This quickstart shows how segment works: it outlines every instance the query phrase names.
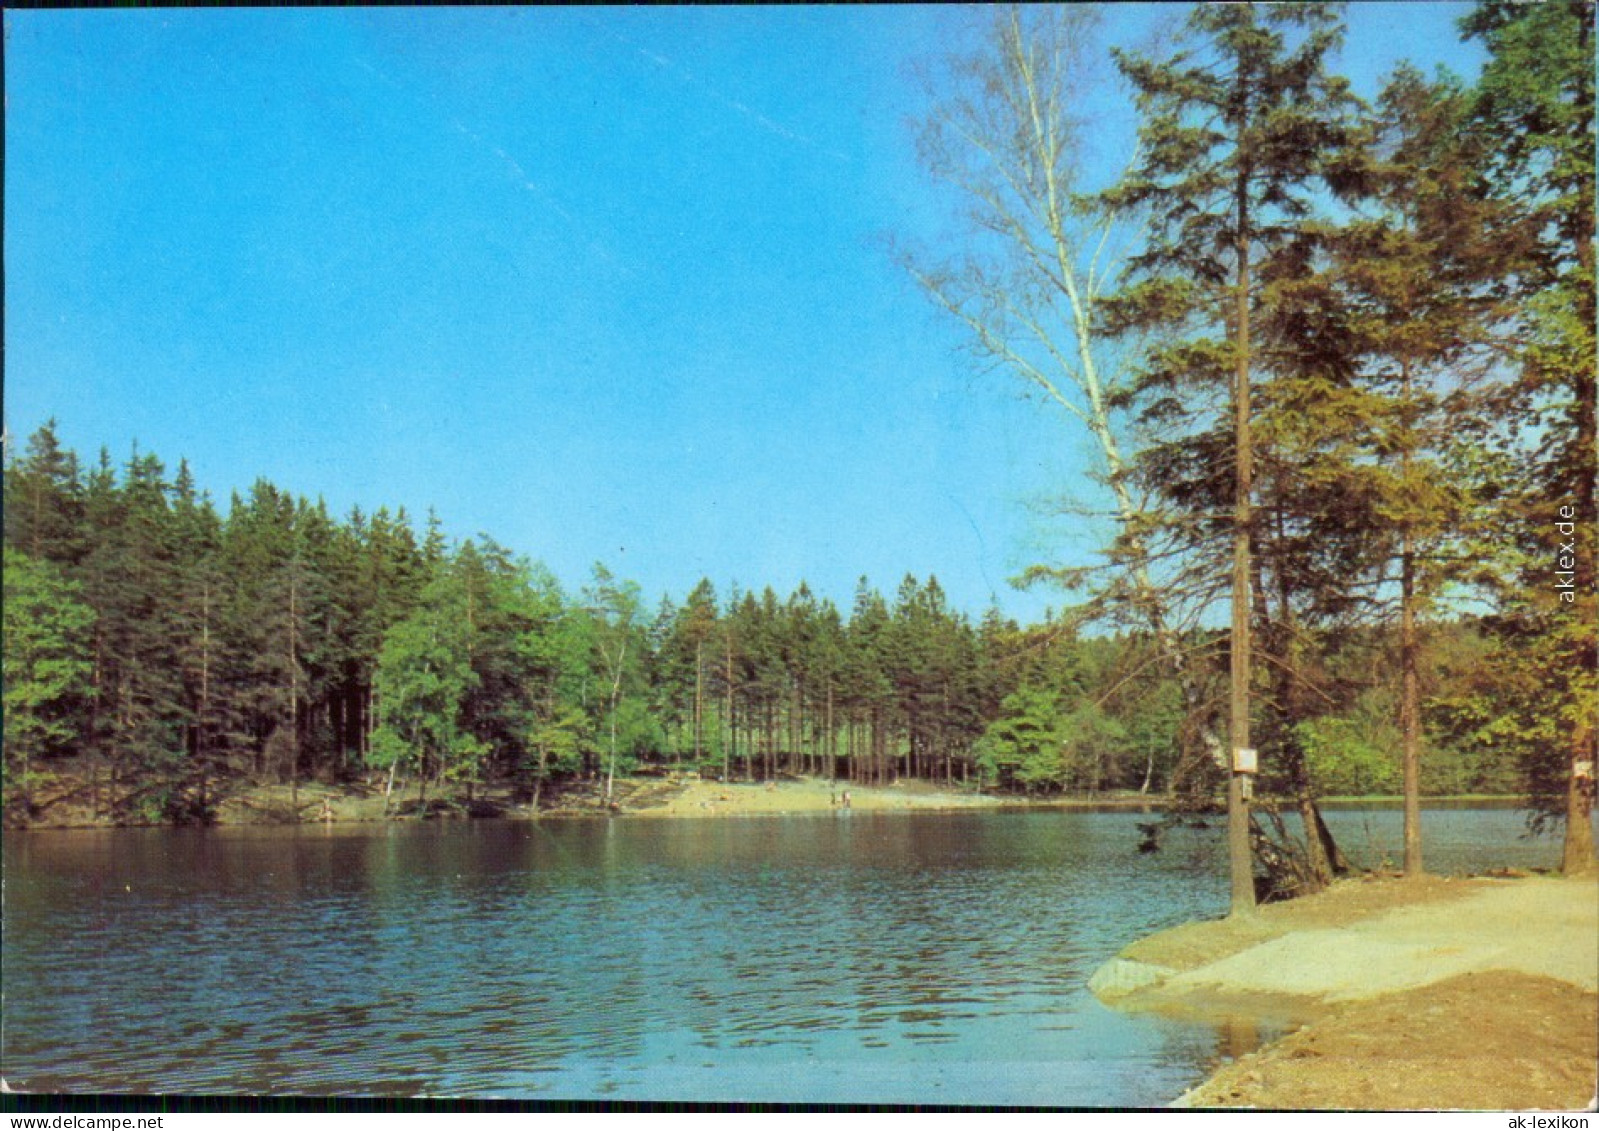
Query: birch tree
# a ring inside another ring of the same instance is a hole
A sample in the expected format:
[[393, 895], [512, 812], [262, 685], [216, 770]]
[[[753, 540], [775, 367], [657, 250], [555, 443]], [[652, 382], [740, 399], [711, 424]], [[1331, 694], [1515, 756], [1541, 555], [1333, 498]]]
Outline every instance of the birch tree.
[[1211, 722], [1214, 710], [1195, 673], [1183, 631], [1190, 618], [1175, 608], [1194, 587], [1165, 547], [1161, 527], [1131, 480], [1125, 421], [1129, 392], [1103, 329], [1103, 299], [1122, 288], [1125, 250], [1138, 238], [1138, 222], [1130, 210], [1113, 213], [1105, 208], [1084, 170], [1089, 160], [1084, 105], [1093, 84], [1099, 14], [1093, 6], [1054, 5], [994, 11], [977, 52], [951, 59], [926, 81], [934, 104], [917, 132], [920, 157], [929, 174], [956, 195], [967, 213], [970, 228], [959, 255], [943, 260], [901, 249], [900, 261], [934, 302], [963, 326], [976, 359], [1008, 374], [1092, 440], [1100, 480], [1110, 495], [1115, 533], [1098, 568], [1033, 565], [1019, 579], [1025, 584], [1052, 582], [1089, 591], [1082, 616], [1124, 622], [1150, 633], [1161, 660], [1178, 680], [1200, 741], [1214, 759], [1222, 747]]
[[614, 801], [614, 784], [622, 733], [636, 728], [639, 723], [636, 713], [622, 711], [624, 695], [641, 659], [636, 637], [641, 606], [639, 587], [632, 581], [620, 581], [600, 562], [593, 567], [591, 585], [584, 590], [587, 612], [593, 617], [594, 647], [606, 693], [607, 755], [604, 798], [607, 805]]

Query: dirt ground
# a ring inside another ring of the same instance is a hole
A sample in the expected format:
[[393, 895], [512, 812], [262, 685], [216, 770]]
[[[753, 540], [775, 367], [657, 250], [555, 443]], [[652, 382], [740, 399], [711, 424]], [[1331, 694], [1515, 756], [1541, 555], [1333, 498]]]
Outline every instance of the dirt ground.
[[1221, 1067], [1213, 1078], [1180, 1100], [1182, 1106], [1362, 1110], [1584, 1110], [1593, 1105], [1599, 1073], [1599, 882], [1547, 877], [1348, 881], [1317, 897], [1261, 909], [1254, 919], [1191, 924], [1145, 939], [1124, 951], [1122, 958], [1159, 971], [1159, 979], [1117, 1001], [1118, 1006], [1221, 1018], [1255, 1013], [1302, 1026], [1282, 1040]]
[[1595, 1067], [1599, 1054], [1599, 997], [1557, 980], [1504, 971], [1460, 975], [1432, 985], [1345, 1006], [1267, 1048], [1234, 1061], [1181, 1100], [1182, 1106], [1360, 1110], [1570, 1110], [1591, 1108], [1595, 1092]]

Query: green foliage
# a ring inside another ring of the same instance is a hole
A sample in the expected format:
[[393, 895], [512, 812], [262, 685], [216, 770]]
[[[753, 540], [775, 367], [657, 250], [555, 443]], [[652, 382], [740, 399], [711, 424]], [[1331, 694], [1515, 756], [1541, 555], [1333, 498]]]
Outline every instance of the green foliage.
[[[1133, 255], [1131, 284], [1108, 302], [1110, 324], [1139, 349], [1125, 398], [1143, 427], [1144, 446], [1130, 461], [1129, 479], [1152, 498], [1142, 541], [1159, 550], [1166, 576], [1162, 599], [1199, 612], [1225, 597], [1233, 601], [1238, 630], [1208, 662], [1227, 660], [1241, 701], [1229, 721], [1235, 745], [1246, 737], [1294, 793], [1307, 788], [1292, 728], [1306, 713], [1302, 676], [1307, 628], [1344, 618], [1358, 601], [1349, 582], [1370, 575], [1380, 543], [1354, 440], [1365, 410], [1350, 394], [1336, 315], [1306, 293], [1320, 273], [1325, 224], [1316, 217], [1329, 197], [1347, 197], [1357, 186], [1351, 172], [1360, 139], [1356, 100], [1331, 64], [1344, 36], [1340, 12], [1334, 4], [1239, 4], [1195, 6], [1170, 51], [1162, 59], [1131, 50], [1114, 52], [1140, 109], [1140, 159], [1105, 197], [1109, 207], [1148, 220], [1148, 237]], [[1204, 727], [1205, 698], [1195, 692], [1187, 703]]]
[[382, 770], [398, 765], [402, 772], [413, 766], [420, 776], [461, 775], [482, 753], [485, 745], [463, 726], [462, 708], [468, 693], [479, 684], [469, 651], [470, 626], [466, 614], [466, 593], [459, 578], [448, 573], [424, 588], [421, 606], [385, 634], [374, 678], [380, 721], [372, 740], [370, 762]]
[[1040, 788], [1058, 788], [1067, 780], [1068, 770], [1066, 759], [1067, 721], [1055, 694], [1041, 687], [1021, 687], [1005, 698], [1001, 705], [1001, 716], [988, 725], [976, 746], [977, 763], [985, 780], [992, 780], [1002, 789], [1019, 786], [1030, 791]]
[[84, 493], [77, 456], [63, 449], [56, 434], [56, 423], [52, 418], [28, 439], [26, 457], [6, 469], [4, 488], [4, 528], [6, 544], [28, 554], [33, 560], [73, 564], [81, 559], [83, 552]]
[[619, 773], [630, 773], [645, 759], [659, 752], [664, 744], [664, 732], [656, 714], [645, 701], [637, 697], [620, 700], [615, 711], [616, 742], [618, 758], [617, 769]]
[[1066, 784], [1079, 789], [1097, 792], [1110, 780], [1117, 778], [1122, 756], [1128, 747], [1127, 729], [1095, 702], [1084, 700], [1062, 720], [1063, 762]]
[[1477, 460], [1473, 470], [1487, 471], [1500, 522], [1481, 543], [1481, 578], [1502, 613], [1487, 623], [1498, 647], [1490, 660], [1500, 697], [1475, 705], [1476, 735], [1519, 758], [1543, 817], [1566, 821], [1565, 868], [1585, 871], [1596, 866], [1589, 819], [1594, 801], [1593, 781], [1575, 775], [1576, 764], [1593, 759], [1599, 728], [1599, 476], [1596, 472], [1595, 233], [1594, 7], [1578, 0], [1527, 5], [1481, 2], [1461, 22], [1467, 36], [1480, 39], [1490, 53], [1474, 92], [1473, 120], [1485, 153], [1479, 169], [1488, 195], [1524, 216], [1531, 239], [1506, 286], [1525, 312], [1509, 338], [1517, 371], [1494, 406], [1494, 426], [1478, 430], [1497, 458]]
[[63, 578], [49, 562], [37, 561], [7, 545], [4, 549], [3, 652], [4, 797], [7, 808], [16, 800], [25, 805], [35, 788], [42, 783], [41, 760], [69, 748], [79, 738], [93, 670], [89, 647], [94, 621], [94, 611], [80, 601], [78, 586]]
[[[1065, 616], [1023, 629], [991, 609], [977, 624], [950, 607], [936, 579], [904, 578], [890, 603], [864, 579], [848, 616], [801, 585], [791, 596], [733, 591], [721, 602], [708, 582], [646, 622], [636, 588], [603, 571], [577, 602], [546, 572], [484, 538], [423, 553], [400, 512], [354, 513], [343, 523], [263, 482], [220, 516], [182, 467], [171, 485], [153, 458], [140, 456], [120, 483], [107, 460], [82, 484], [27, 476], [83, 503], [77, 520], [41, 542], [78, 556], [39, 561], [7, 543], [7, 797], [85, 749], [115, 764], [124, 785], [103, 803], [135, 820], [201, 820], [207, 780], [246, 775], [333, 777], [393, 767], [407, 782], [448, 792], [493, 782], [531, 788], [667, 760], [748, 779], [787, 771], [886, 783], [903, 776], [1027, 791], [1170, 788], [1189, 723], [1183, 695], [1148, 635], [1083, 638]], [[1423, 657], [1430, 743], [1424, 779], [1429, 789], [1503, 788], [1512, 752], [1542, 740], [1506, 705], [1534, 703], [1552, 687], [1535, 665], [1510, 680], [1486, 667], [1491, 645], [1472, 632], [1443, 625]], [[1323, 754], [1334, 738], [1388, 753], [1392, 666], [1375, 630], [1344, 635], [1349, 657], [1324, 642], [1307, 654], [1307, 677], [1332, 694], [1306, 731], [1319, 775], [1338, 781]], [[30, 639], [65, 665], [18, 680], [19, 646]], [[144, 721], [116, 719], [116, 695], [138, 695]], [[141, 588], [114, 575], [121, 564], [146, 582]], [[132, 648], [139, 665], [96, 648]], [[108, 706], [89, 693], [97, 683], [114, 693]], [[55, 449], [51, 466], [73, 468], [75, 460]], [[1203, 657], [1203, 636], [1187, 645]]]
[[1186, 713], [1180, 688], [1174, 679], [1164, 677], [1152, 686], [1136, 685], [1117, 707], [1115, 715], [1123, 731], [1129, 772], [1123, 784], [1132, 785], [1134, 776], [1139, 779], [1137, 784], [1159, 789], [1173, 784], [1180, 755], [1182, 729]]
[[528, 732], [522, 770], [537, 782], [573, 775], [581, 769], [585, 750], [593, 747], [592, 719], [576, 707], [566, 707], [549, 717], [535, 717]]
[[1313, 780], [1323, 794], [1350, 796], [1388, 795], [1398, 791], [1402, 780], [1398, 758], [1398, 730], [1392, 719], [1363, 717], [1322, 717], [1299, 723], [1297, 730]]

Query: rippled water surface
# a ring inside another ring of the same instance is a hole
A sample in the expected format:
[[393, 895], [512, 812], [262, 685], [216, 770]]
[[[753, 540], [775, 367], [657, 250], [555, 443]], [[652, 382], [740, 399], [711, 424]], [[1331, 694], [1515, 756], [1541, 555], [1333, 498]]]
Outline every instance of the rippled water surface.
[[[647, 821], [486, 822], [266, 829], [68, 831], [7, 834], [4, 845], [3, 1023], [0, 1070], [13, 1087], [44, 1091], [1132, 1106], [1165, 1104], [1253, 1035], [1104, 1009], [1084, 988], [1094, 968], [1131, 940], [1154, 929], [1226, 910], [1220, 830], [1178, 831], [1158, 856], [1137, 856], [1136, 815], [1049, 812]], [[1558, 845], [1517, 841], [1521, 820], [1512, 812], [1428, 813], [1432, 868], [1553, 864]], [[1398, 813], [1331, 813], [1330, 822], [1358, 858], [1397, 850]]]

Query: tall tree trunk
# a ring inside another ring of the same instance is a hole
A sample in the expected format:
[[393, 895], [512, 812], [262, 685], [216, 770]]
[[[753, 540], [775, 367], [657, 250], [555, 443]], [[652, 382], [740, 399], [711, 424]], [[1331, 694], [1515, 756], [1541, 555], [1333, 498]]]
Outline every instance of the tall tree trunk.
[[300, 696], [298, 650], [298, 576], [291, 576], [290, 593], [289, 645], [288, 654], [291, 681], [290, 724], [290, 755], [291, 807], [298, 819], [298, 782], [300, 754]]
[[725, 634], [726, 681], [724, 719], [719, 722], [719, 726], [725, 727], [727, 732], [723, 747], [723, 782], [730, 781], [732, 776], [731, 768], [736, 732], [733, 710], [733, 686], [734, 676], [731, 632]]
[[[1292, 603], [1292, 590], [1286, 566], [1287, 531], [1281, 487], [1278, 482], [1273, 509], [1276, 533], [1276, 577], [1279, 614], [1274, 628], [1264, 595], [1265, 585], [1258, 583], [1261, 627], [1277, 658], [1272, 670], [1280, 718], [1279, 753], [1292, 786], [1295, 806], [1300, 815], [1304, 832], [1308, 873], [1314, 891], [1324, 889], [1333, 879], [1333, 865], [1322, 832], [1325, 826], [1320, 817], [1306, 759], [1294, 729], [1301, 716], [1299, 643]], [[1257, 552], [1256, 561], [1264, 556]]]
[[384, 819], [389, 815], [390, 807], [399, 760], [397, 757], [390, 765], [384, 796], [385, 800], [383, 813]]
[[[1401, 691], [1400, 716], [1404, 812], [1403, 825], [1403, 872], [1406, 877], [1417, 878], [1424, 874], [1421, 833], [1420, 792], [1420, 687], [1418, 663], [1419, 648], [1416, 621], [1416, 560], [1412, 520], [1407, 514], [1401, 525], [1400, 564], [1401, 568], [1400, 647]], [[1401, 481], [1408, 487], [1411, 481], [1414, 434], [1412, 428], [1411, 377], [1409, 361], [1401, 361]]]
[[[1567, 875], [1588, 875], [1598, 869], [1592, 827], [1596, 783], [1595, 762], [1599, 740], [1592, 697], [1578, 704], [1578, 716], [1571, 733], [1562, 868]], [[1599, 536], [1599, 510], [1595, 504], [1595, 482], [1585, 475], [1577, 486], [1573, 574], [1574, 616], [1582, 631], [1576, 658], [1578, 671], [1591, 675], [1599, 664], [1599, 642], [1595, 639], [1596, 601], [1596, 540]], [[1576, 449], [1588, 454], [1588, 476], [1592, 470], [1591, 458], [1599, 439], [1596, 435], [1596, 384], [1591, 373], [1577, 378]], [[1584, 310], [1591, 322], [1595, 312], [1591, 287]], [[1585, 254], [1591, 268], [1591, 218]]]
[[693, 743], [694, 759], [696, 768], [700, 765], [702, 753], [703, 711], [703, 639], [695, 641], [695, 685], [693, 709], [693, 726], [694, 732]]
[[1415, 612], [1415, 563], [1411, 531], [1407, 527], [1402, 533], [1401, 558], [1401, 613], [1400, 636], [1401, 668], [1401, 702], [1400, 711], [1402, 754], [1404, 818], [1403, 835], [1404, 876], [1415, 878], [1424, 875], [1420, 820], [1420, 703], [1417, 636]]
[[539, 742], [537, 752], [538, 758], [536, 775], [532, 800], [532, 809], [534, 816], [538, 814], [541, 802], [542, 790], [544, 785], [547, 769], [548, 745], [544, 742]]
[[1234, 405], [1235, 475], [1229, 681], [1229, 731], [1233, 762], [1228, 771], [1228, 837], [1231, 891], [1230, 911], [1233, 916], [1253, 915], [1256, 904], [1249, 830], [1248, 797], [1249, 776], [1239, 771], [1238, 760], [1250, 745], [1250, 682], [1251, 678], [1250, 571], [1253, 460], [1250, 395], [1250, 278], [1248, 224], [1248, 164], [1242, 163], [1236, 181], [1236, 263], [1234, 329], [1235, 356]]

